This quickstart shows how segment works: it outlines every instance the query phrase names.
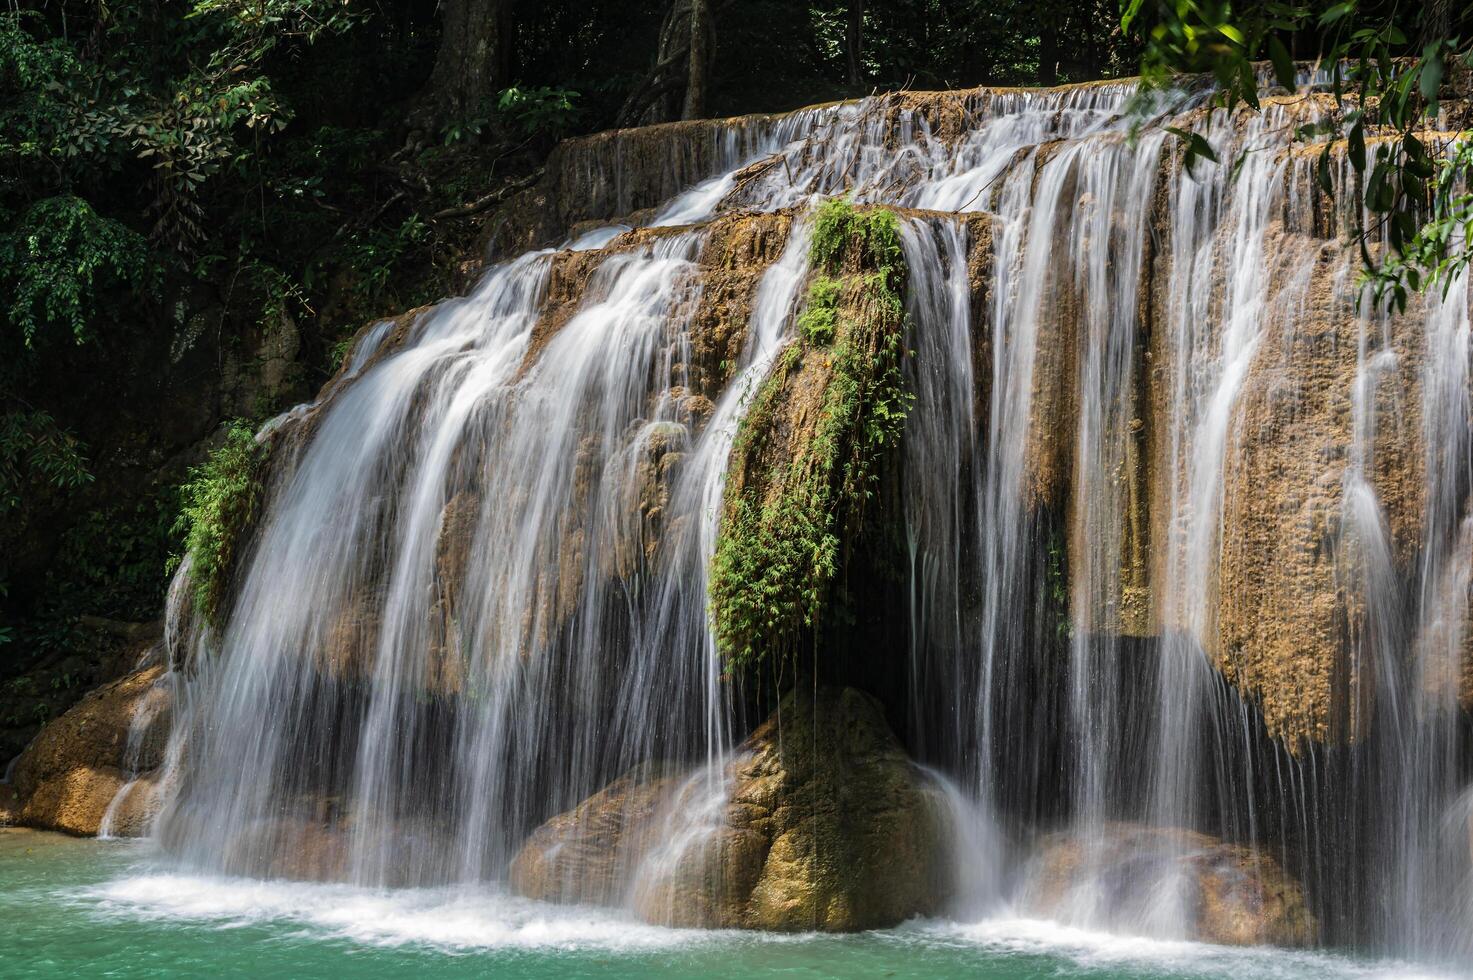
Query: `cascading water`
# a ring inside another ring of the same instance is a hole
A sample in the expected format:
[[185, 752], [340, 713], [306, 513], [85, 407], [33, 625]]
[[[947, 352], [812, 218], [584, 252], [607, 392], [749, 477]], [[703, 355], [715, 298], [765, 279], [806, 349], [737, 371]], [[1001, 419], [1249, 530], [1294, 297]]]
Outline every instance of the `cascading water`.
[[[1286, 135], [1324, 109], [1314, 98], [1267, 100], [1258, 116], [1205, 113], [1197, 96], [1161, 103], [1145, 123], [1127, 112], [1129, 84], [1049, 91], [884, 97], [726, 126], [694, 160], [675, 152], [655, 182], [668, 201], [644, 201], [621, 168], [622, 142], [606, 171], [578, 159], [609, 220], [654, 202], [653, 234], [610, 225], [493, 268], [469, 296], [370, 329], [325, 395], [274, 429], [271, 503], [219, 630], [171, 616], [180, 688], [172, 746], [178, 772], [156, 833], [185, 865], [250, 874], [278, 874], [289, 851], [319, 876], [375, 885], [499, 880], [530, 829], [642, 763], [697, 765], [653, 863], [676, 861], [720, 817], [727, 753], [749, 727], [708, 626], [707, 567], [716, 548], [726, 464], [748, 401], [789, 338], [809, 273], [809, 204], [824, 195], [901, 208], [912, 407], [898, 462], [909, 581], [908, 684], [890, 707], [908, 715], [908, 747], [939, 774], [966, 864], [956, 914], [1033, 911], [1061, 846], [1078, 870], [1045, 911], [1073, 923], [1172, 938], [1199, 936], [1196, 872], [1207, 853], [1287, 869], [1302, 880], [1322, 925], [1316, 939], [1441, 958], [1473, 955], [1468, 724], [1457, 708], [1468, 642], [1470, 450], [1468, 289], [1462, 280], [1405, 317], [1355, 313], [1354, 261], [1339, 248], [1308, 159]], [[787, 212], [786, 244], [756, 280], [741, 343], [697, 393], [704, 255], [720, 221]], [[1318, 661], [1303, 671], [1262, 653], [1309, 595]], [[1184, 168], [1161, 123], [1199, 129], [1233, 166]], [[548, 313], [564, 264], [595, 256], [558, 322]], [[1418, 434], [1388, 408], [1412, 371]], [[1395, 489], [1389, 471], [1417, 466], [1422, 504]], [[1270, 507], [1255, 479], [1284, 483]]]

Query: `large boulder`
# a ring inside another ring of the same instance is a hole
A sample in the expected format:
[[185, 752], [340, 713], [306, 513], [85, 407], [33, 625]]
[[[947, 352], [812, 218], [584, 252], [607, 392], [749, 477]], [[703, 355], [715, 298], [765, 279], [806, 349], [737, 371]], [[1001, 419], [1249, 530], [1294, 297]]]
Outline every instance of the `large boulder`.
[[1299, 883], [1272, 858], [1254, 849], [1188, 830], [1116, 823], [1093, 835], [1055, 835], [1045, 839], [1029, 869], [1023, 903], [1029, 913], [1129, 932], [1164, 934], [1227, 945], [1307, 946], [1316, 940], [1318, 928]]
[[788, 696], [777, 712], [754, 732], [722, 771], [698, 770], [679, 779], [656, 767], [632, 771], [571, 812], [555, 817], [532, 835], [512, 866], [511, 883], [520, 893], [540, 899], [631, 905], [644, 919], [668, 925], [779, 930], [851, 931], [892, 926], [908, 918], [938, 911], [949, 895], [947, 812], [939, 790], [906, 756], [885, 723], [879, 702], [857, 691], [825, 689]]
[[143, 668], [96, 690], [41, 731], [16, 762], [12, 782], [18, 802], [16, 823], [79, 835], [97, 835], [107, 821], [109, 832], [124, 836], [144, 833], [156, 806], [155, 778], [133, 779], [136, 774], [155, 770], [161, 764], [169, 733], [171, 690], [162, 667]]

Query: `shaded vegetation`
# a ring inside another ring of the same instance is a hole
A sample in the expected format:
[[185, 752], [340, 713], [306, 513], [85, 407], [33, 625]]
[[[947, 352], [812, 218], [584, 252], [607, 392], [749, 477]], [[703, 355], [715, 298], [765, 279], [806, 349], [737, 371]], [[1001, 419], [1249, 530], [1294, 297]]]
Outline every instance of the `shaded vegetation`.
[[[740, 670], [793, 654], [823, 624], [847, 550], [854, 543], [885, 456], [898, 442], [912, 399], [901, 376], [904, 272], [896, 214], [886, 209], [859, 210], [843, 199], [822, 204], [816, 218], [810, 256], [818, 273], [799, 321], [800, 337], [789, 343], [756, 393], [735, 439], [721, 527], [711, 571], [710, 596], [718, 644], [731, 670]], [[804, 420], [812, 405], [811, 426]]]
[[[1139, 33], [1144, 43], [1141, 72], [1147, 87], [1169, 86], [1180, 72], [1208, 75], [1216, 82], [1215, 106], [1258, 110], [1262, 67], [1286, 91], [1296, 90], [1300, 62], [1308, 62], [1324, 76], [1322, 87], [1332, 94], [1338, 111], [1296, 132], [1296, 139], [1323, 141], [1317, 164], [1318, 187], [1328, 198], [1341, 198], [1373, 297], [1405, 310], [1409, 294], [1435, 282], [1445, 289], [1470, 261], [1461, 243], [1473, 235], [1473, 149], [1468, 144], [1466, 99], [1473, 94], [1473, 8], [1444, 1], [1406, 5], [1375, 0], [1321, 0], [1311, 3], [1273, 2], [1235, 5], [1225, 0], [1129, 0], [1122, 5], [1122, 25]], [[1179, 132], [1188, 166], [1203, 159], [1237, 167], [1241, 161], [1219, 161], [1216, 150], [1199, 134]], [[1354, 173], [1353, 187], [1338, 187], [1332, 176], [1331, 154], [1342, 147]], [[1440, 113], [1447, 98], [1465, 101], [1451, 120]]]
[[260, 513], [264, 496], [263, 477], [265, 451], [249, 427], [236, 422], [227, 429], [224, 442], [210, 454], [205, 462], [191, 471], [190, 480], [181, 488], [182, 507], [176, 530], [183, 532], [185, 548], [191, 558], [190, 579], [198, 612], [210, 622], [218, 623], [223, 612], [233, 570], [240, 559], [243, 547]]

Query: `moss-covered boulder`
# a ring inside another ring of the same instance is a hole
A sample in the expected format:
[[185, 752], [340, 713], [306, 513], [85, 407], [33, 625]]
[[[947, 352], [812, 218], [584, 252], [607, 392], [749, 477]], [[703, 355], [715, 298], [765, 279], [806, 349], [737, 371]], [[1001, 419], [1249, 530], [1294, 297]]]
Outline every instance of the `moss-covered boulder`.
[[1227, 945], [1310, 946], [1317, 938], [1318, 926], [1299, 883], [1268, 854], [1185, 829], [1119, 823], [1107, 825], [1098, 836], [1055, 835], [1045, 839], [1029, 870], [1023, 905], [1031, 913], [1133, 932], [1155, 932], [1163, 927], [1163, 919], [1178, 918], [1188, 938]]
[[677, 779], [653, 767], [632, 771], [569, 813], [554, 818], [534, 833], [513, 864], [511, 882], [520, 893], [536, 898], [631, 906], [648, 921], [679, 926], [839, 932], [891, 926], [911, 917], [938, 911], [949, 895], [948, 823], [939, 791], [907, 757], [886, 725], [879, 702], [854, 690], [823, 689], [793, 694], [752, 734], [720, 775], [701, 770]]

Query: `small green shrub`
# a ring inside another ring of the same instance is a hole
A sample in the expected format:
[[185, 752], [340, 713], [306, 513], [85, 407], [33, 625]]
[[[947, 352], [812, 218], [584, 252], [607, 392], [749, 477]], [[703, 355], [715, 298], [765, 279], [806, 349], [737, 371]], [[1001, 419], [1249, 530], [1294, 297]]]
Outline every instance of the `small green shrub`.
[[64, 490], [78, 487], [93, 480], [85, 455], [85, 446], [69, 432], [63, 429], [44, 411], [0, 412], [0, 516], [21, 507], [27, 490], [39, 485]]
[[500, 92], [497, 102], [497, 111], [524, 134], [545, 133], [556, 138], [566, 134], [577, 120], [578, 112], [575, 103], [579, 96], [578, 92], [562, 88], [544, 87], [525, 88], [514, 86]]
[[826, 273], [835, 274], [846, 248], [851, 245], [856, 246], [867, 264], [884, 280], [884, 288], [898, 295], [903, 267], [903, 253], [900, 241], [899, 222], [894, 212], [887, 209], [878, 208], [860, 211], [847, 198], [833, 198], [821, 204], [815, 217], [810, 257], [815, 267]]
[[193, 558], [192, 575], [196, 607], [207, 620], [218, 623], [233, 572], [243, 546], [258, 517], [264, 495], [263, 480], [264, 448], [256, 442], [252, 431], [241, 423], [230, 426], [224, 443], [191, 472], [191, 478], [181, 489], [183, 504], [176, 530], [184, 532], [186, 550]]

